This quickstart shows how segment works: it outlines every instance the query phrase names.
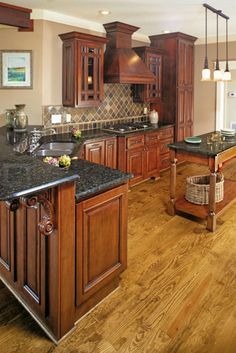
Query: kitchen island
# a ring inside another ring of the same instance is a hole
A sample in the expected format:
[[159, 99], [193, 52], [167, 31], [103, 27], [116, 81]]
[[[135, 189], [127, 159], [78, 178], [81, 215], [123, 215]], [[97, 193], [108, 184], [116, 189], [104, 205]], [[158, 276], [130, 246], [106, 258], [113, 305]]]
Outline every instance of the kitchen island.
[[0, 197], [0, 278], [40, 325], [52, 340], [57, 343], [75, 327], [75, 323], [86, 313], [116, 288], [119, 284], [119, 274], [126, 268], [127, 254], [127, 182], [131, 175], [96, 164], [81, 160], [74, 160], [69, 168], [63, 169], [45, 164], [38, 158], [20, 153], [27, 138], [27, 134], [15, 134], [1, 127], [0, 136], [0, 160], [1, 164]]
[[[203, 134], [197, 137], [201, 139], [201, 143], [191, 144], [184, 141], [174, 143], [169, 145], [171, 152], [171, 165], [170, 188], [170, 200], [168, 204], [168, 213], [173, 216], [177, 211], [195, 216], [203, 219], [207, 219], [207, 229], [213, 232], [216, 228], [216, 218], [228, 207], [235, 201], [236, 195], [236, 183], [232, 180], [224, 180], [224, 196], [223, 200], [216, 204], [216, 185], [217, 173], [222, 172], [223, 164], [236, 157], [236, 137], [225, 137], [225, 140], [221, 142], [209, 142], [209, 139], [213, 133]], [[176, 167], [177, 163], [182, 161], [186, 161], [208, 166], [210, 173], [209, 201], [209, 205], [200, 205], [194, 204], [186, 200], [184, 195], [176, 201]]]

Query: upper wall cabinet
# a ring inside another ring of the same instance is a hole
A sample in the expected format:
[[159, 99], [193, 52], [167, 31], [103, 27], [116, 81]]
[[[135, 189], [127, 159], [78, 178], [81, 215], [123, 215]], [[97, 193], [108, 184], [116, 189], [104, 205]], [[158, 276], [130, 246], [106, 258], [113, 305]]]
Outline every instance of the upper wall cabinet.
[[63, 42], [63, 65], [62, 96], [63, 106], [74, 107], [85, 107], [96, 106], [100, 104], [103, 98], [103, 78], [104, 56], [104, 44], [108, 42], [106, 38], [77, 32], [68, 32], [70, 33], [60, 34], [59, 36]]
[[136, 102], [144, 102], [155, 103], [160, 101], [162, 96], [162, 69], [163, 55], [163, 51], [154, 48], [143, 46], [145, 47], [137, 47], [133, 48], [135, 51], [146, 64], [149, 70], [154, 74], [155, 80], [152, 84], [140, 85], [136, 84], [132, 86], [133, 96], [133, 100]]

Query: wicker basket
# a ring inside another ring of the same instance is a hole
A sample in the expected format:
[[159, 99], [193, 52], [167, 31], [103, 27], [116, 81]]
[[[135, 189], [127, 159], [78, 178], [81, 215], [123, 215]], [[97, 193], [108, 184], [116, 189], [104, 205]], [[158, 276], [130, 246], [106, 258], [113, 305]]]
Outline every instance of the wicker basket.
[[[185, 198], [185, 199], [190, 202], [196, 204], [204, 205], [209, 203], [209, 199], [210, 177], [209, 175], [199, 175], [201, 176], [197, 176], [187, 177], [186, 191]], [[222, 174], [217, 174], [216, 185], [216, 193], [215, 197], [216, 202], [219, 202], [223, 200], [224, 194], [224, 178]]]

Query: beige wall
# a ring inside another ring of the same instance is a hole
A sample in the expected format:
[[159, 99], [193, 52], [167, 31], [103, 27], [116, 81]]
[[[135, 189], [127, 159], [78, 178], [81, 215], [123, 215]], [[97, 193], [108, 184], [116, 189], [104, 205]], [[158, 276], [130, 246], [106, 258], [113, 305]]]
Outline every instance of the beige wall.
[[34, 32], [19, 32], [14, 28], [4, 28], [0, 29], [0, 50], [33, 50], [33, 89], [0, 89], [0, 124], [2, 125], [4, 121], [4, 110], [10, 108], [14, 108], [14, 104], [26, 104], [26, 111], [28, 115], [30, 123], [41, 123], [42, 87], [42, 44], [43, 40], [42, 31], [42, 22], [38, 20], [35, 24], [35, 28]]
[[[195, 74], [194, 89], [194, 134], [196, 135], [212, 131], [215, 129], [215, 119], [216, 97], [216, 83], [212, 82], [201, 82], [201, 71], [203, 67], [204, 59], [205, 55], [205, 51], [204, 45], [195, 45], [195, 69], [194, 76]], [[216, 58], [216, 45], [211, 43], [208, 47], [208, 53], [209, 67], [213, 68], [213, 64]], [[229, 42], [229, 57], [231, 60], [236, 59], [236, 42]], [[225, 45], [220, 43], [219, 48], [219, 59], [225, 61]]]

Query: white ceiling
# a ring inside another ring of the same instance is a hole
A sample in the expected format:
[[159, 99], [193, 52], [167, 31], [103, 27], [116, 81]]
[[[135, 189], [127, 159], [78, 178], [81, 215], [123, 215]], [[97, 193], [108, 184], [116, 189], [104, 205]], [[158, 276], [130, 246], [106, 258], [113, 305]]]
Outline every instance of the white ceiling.
[[[161, 33], [165, 30], [170, 30], [171, 32], [180, 31], [198, 37], [201, 43], [204, 37], [204, 18], [205, 10], [202, 4], [205, 1], [197, 0], [100, 0], [11, 0], [2, 2], [33, 9], [32, 18], [42, 18], [79, 26], [105, 32], [101, 24], [115, 21], [119, 21], [140, 27], [140, 28], [135, 39], [144, 39], [148, 40], [147, 36]], [[230, 17], [229, 24], [229, 36], [231, 40], [235, 40], [236, 36], [236, 2], [231, 0], [212, 0], [208, 4], [220, 10]], [[209, 42], [211, 37], [215, 37], [216, 29], [216, 15], [208, 11], [208, 30]], [[219, 24], [219, 35], [224, 41], [225, 35], [225, 20], [220, 17]], [[107, 9], [111, 11], [110, 15], [104, 16], [98, 13], [103, 9]]]

